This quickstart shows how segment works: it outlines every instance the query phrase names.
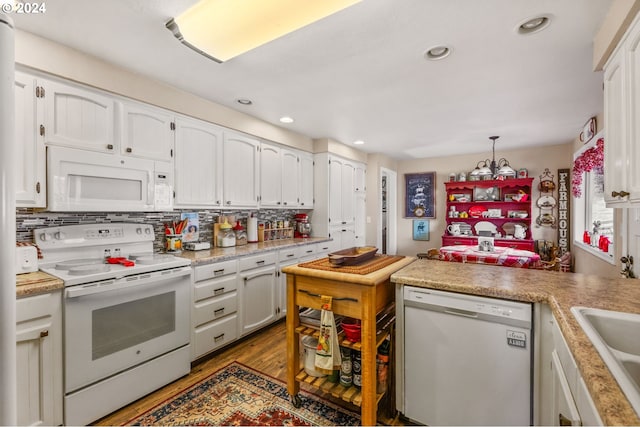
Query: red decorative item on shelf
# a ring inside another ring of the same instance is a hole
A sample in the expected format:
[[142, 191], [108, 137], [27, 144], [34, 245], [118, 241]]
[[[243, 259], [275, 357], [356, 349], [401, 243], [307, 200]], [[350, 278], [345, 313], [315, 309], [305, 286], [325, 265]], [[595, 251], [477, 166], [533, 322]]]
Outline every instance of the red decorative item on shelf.
[[590, 244], [590, 235], [588, 231], [585, 231], [583, 234], [583, 242], [587, 244]]
[[482, 217], [482, 213], [487, 211], [488, 210], [485, 206], [481, 205], [477, 205], [469, 208], [468, 212], [471, 217], [474, 218], [478, 218]]
[[361, 338], [361, 327], [360, 320], [351, 318], [344, 318], [341, 323], [341, 325], [347, 339], [352, 342], [359, 342]]

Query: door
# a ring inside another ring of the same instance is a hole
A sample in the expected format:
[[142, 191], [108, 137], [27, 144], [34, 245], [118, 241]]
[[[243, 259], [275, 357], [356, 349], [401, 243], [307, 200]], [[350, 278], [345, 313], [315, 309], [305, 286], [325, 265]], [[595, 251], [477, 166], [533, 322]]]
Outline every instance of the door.
[[44, 81], [42, 85], [44, 89], [45, 110], [44, 115], [44, 125], [40, 130], [46, 144], [59, 145], [103, 152], [116, 152], [114, 137], [114, 101], [108, 97], [95, 93], [91, 91], [52, 81]]
[[175, 186], [176, 190], [175, 205], [182, 207], [222, 207], [222, 154], [223, 134], [222, 129], [208, 123], [179, 117], [176, 121], [175, 160]]
[[144, 105], [128, 102], [122, 104], [121, 148], [121, 154], [162, 161], [172, 161], [174, 146], [173, 115], [159, 109]]
[[45, 179], [46, 169], [45, 147], [42, 137], [36, 134], [37, 123], [42, 123], [42, 117], [38, 119], [36, 115], [42, 113], [42, 109], [37, 108], [38, 100], [35, 93], [36, 81], [34, 77], [27, 74], [15, 71], [15, 142], [14, 146], [16, 158], [16, 207], [46, 207], [46, 183]]
[[260, 203], [261, 207], [281, 207], [282, 201], [282, 175], [281, 152], [280, 148], [272, 145], [262, 143], [261, 147], [260, 158], [261, 162]]
[[553, 420], [551, 425], [558, 426], [578, 426], [582, 425], [579, 413], [575, 403], [567, 380], [563, 370], [556, 350], [553, 350], [551, 362], [553, 390], [552, 393], [552, 414]]
[[276, 320], [276, 290], [275, 265], [272, 266], [250, 270], [243, 272], [239, 275], [241, 282], [239, 284], [242, 294], [242, 336], [256, 330]]
[[260, 176], [259, 151], [260, 142], [242, 135], [230, 133], [225, 133], [223, 147], [223, 164], [224, 208], [231, 208], [237, 207], [246, 208], [258, 208], [259, 183], [258, 180]]
[[637, 143], [640, 136], [640, 24], [637, 24], [630, 34], [628, 41], [625, 76], [628, 80], [628, 87], [627, 91], [628, 101], [627, 107], [629, 111], [627, 126], [628, 135], [626, 140], [628, 141], [627, 147], [628, 152], [628, 183], [629, 200], [637, 202], [640, 201], [640, 168], [636, 166], [640, 163], [640, 144]]

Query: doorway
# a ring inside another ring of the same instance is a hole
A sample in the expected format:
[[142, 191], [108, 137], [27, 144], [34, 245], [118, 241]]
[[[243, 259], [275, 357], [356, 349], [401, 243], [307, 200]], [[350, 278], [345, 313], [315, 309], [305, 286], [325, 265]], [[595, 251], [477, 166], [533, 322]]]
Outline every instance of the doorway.
[[383, 254], [395, 255], [397, 251], [397, 232], [396, 228], [397, 202], [397, 176], [396, 172], [381, 166], [380, 171], [380, 180], [378, 188], [380, 189], [379, 198], [379, 212], [377, 237], [377, 244]]

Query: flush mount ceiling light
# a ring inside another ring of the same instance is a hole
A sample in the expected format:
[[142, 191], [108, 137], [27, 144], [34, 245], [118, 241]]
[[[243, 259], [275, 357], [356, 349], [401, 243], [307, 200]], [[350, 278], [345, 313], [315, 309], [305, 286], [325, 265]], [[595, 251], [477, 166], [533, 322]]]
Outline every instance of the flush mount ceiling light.
[[270, 0], [266, 1], [246, 0], [201, 0], [177, 17], [173, 18], [166, 23], [166, 27], [186, 46], [217, 62], [223, 62], [346, 8], [362, 0], [313, 0], [309, 1], [291, 0]]
[[365, 142], [362, 140], [357, 140], [352, 143], [355, 145], [363, 145]]
[[550, 23], [551, 19], [549, 15], [540, 15], [526, 20], [521, 23], [517, 26], [516, 31], [520, 34], [524, 35], [531, 34], [538, 32], [546, 28]]
[[294, 119], [288, 116], [284, 116], [279, 119], [280, 122], [288, 124], [294, 122]]
[[426, 59], [431, 60], [438, 60], [443, 59], [450, 55], [451, 51], [449, 47], [442, 45], [436, 46], [431, 48], [426, 51], [424, 55]]

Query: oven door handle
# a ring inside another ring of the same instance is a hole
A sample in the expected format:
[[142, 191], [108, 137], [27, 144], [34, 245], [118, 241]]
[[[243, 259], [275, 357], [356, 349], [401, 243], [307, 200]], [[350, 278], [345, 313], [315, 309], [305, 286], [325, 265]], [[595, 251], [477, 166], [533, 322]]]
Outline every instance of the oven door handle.
[[129, 288], [142, 286], [180, 277], [191, 274], [191, 267], [181, 267], [181, 268], [142, 274], [111, 280], [67, 288], [65, 294], [67, 299], [107, 292], [117, 290], [123, 290]]

